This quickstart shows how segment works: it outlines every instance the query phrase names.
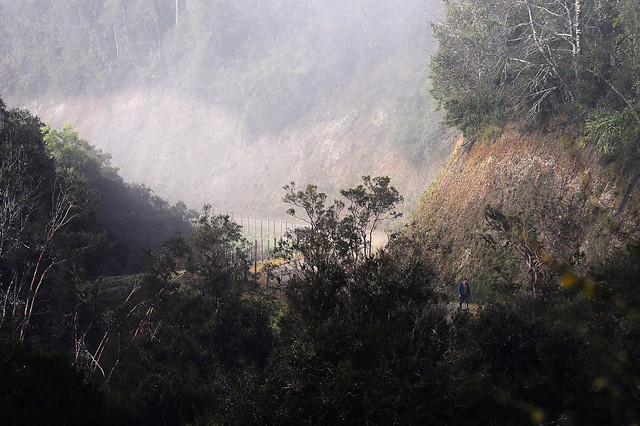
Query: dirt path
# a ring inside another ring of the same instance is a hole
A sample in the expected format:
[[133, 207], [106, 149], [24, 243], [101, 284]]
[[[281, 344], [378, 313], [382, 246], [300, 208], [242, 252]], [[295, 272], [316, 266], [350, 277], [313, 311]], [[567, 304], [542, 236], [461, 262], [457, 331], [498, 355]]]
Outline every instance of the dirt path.
[[[479, 310], [479, 305], [474, 303], [469, 303], [469, 305], [468, 309], [466, 308], [464, 304], [461, 310], [472, 315], [477, 315], [477, 314]], [[450, 317], [456, 312], [460, 310], [458, 302], [450, 302], [448, 305], [448, 316]]]

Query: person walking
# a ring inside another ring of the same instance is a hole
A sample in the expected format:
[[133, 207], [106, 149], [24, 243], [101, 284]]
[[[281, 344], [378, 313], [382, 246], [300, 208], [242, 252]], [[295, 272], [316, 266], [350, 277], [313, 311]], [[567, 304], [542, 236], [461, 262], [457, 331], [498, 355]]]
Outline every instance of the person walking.
[[459, 284], [458, 288], [459, 304], [459, 309], [463, 309], [462, 308], [463, 301], [466, 305], [466, 307], [467, 311], [469, 307], [468, 304], [469, 304], [470, 288], [469, 284], [466, 278], [463, 278], [463, 281]]

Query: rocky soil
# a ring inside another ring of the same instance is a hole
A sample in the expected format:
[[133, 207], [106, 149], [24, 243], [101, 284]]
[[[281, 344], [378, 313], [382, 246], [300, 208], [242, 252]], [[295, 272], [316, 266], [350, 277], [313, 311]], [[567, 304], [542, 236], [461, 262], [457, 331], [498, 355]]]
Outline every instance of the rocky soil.
[[[490, 229], [484, 215], [485, 206], [489, 204], [500, 209], [506, 215], [512, 217], [517, 229], [526, 229], [541, 245], [541, 253], [548, 265], [568, 267], [580, 273], [584, 273], [639, 236], [637, 222], [640, 215], [639, 193], [636, 187], [623, 211], [619, 210], [630, 183], [629, 173], [604, 163], [593, 149], [581, 145], [569, 130], [561, 129], [531, 132], [510, 128], [498, 130], [485, 140], [471, 141], [460, 139], [448, 165], [437, 182], [425, 197], [411, 224], [411, 230], [424, 244], [427, 252], [437, 261], [443, 286], [466, 276], [489, 292], [499, 284], [509, 286], [510, 282], [500, 282], [502, 277], [512, 276], [507, 271], [521, 270], [523, 282], [528, 282], [523, 260], [508, 244], [504, 236]], [[558, 269], [549, 266], [549, 273], [558, 273]], [[494, 240], [489, 244], [488, 236]]]

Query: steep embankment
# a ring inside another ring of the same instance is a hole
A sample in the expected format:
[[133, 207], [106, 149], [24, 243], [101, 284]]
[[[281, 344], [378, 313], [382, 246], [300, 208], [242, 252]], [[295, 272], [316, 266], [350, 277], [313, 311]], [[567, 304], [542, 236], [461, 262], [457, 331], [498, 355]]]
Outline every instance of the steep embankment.
[[[629, 175], [612, 165], [604, 165], [593, 150], [581, 147], [569, 131], [560, 130], [530, 133], [508, 128], [485, 140], [473, 142], [461, 140], [438, 181], [424, 198], [411, 224], [411, 230], [423, 243], [437, 264], [442, 285], [451, 285], [465, 274], [473, 280], [478, 296], [487, 297], [494, 291], [517, 290], [517, 283], [530, 283], [524, 260], [507, 241], [507, 234], [516, 242], [528, 239], [530, 246], [538, 251], [546, 266], [544, 274], [554, 275], [562, 264], [583, 273], [638, 236], [638, 221], [640, 214], [637, 190], [633, 191], [624, 209], [619, 210], [629, 185]], [[512, 227], [506, 234], [491, 227], [485, 218], [485, 207], [488, 203], [503, 213]]]
[[432, 148], [431, 161], [411, 162], [394, 139], [394, 126], [398, 118], [392, 102], [366, 107], [355, 99], [329, 107], [298, 126], [276, 135], [251, 136], [234, 117], [220, 109], [197, 98], [177, 91], [138, 89], [105, 96], [68, 98], [49, 96], [21, 104], [57, 128], [69, 122], [89, 141], [114, 157], [112, 161], [126, 180], [147, 184], [161, 196], [173, 201], [183, 200], [193, 209], [209, 202], [216, 210], [256, 215], [283, 216], [284, 209], [281, 202], [282, 186], [293, 180], [301, 184], [314, 183], [330, 193], [359, 183], [361, 175], [388, 175], [405, 198], [404, 210], [415, 208], [427, 182], [434, 179], [453, 147], [454, 133], [443, 132]]

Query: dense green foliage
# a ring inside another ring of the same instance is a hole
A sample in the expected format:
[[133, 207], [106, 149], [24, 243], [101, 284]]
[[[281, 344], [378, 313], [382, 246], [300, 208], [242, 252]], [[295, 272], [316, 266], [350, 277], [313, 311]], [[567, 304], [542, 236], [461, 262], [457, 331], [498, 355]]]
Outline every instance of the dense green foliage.
[[18, 333], [20, 340], [26, 341], [31, 327], [39, 330], [32, 334], [35, 347], [55, 347], [71, 338], [70, 334], [54, 332], [57, 327], [66, 327], [74, 310], [79, 289], [84, 281], [105, 273], [113, 275], [141, 270], [140, 250], [155, 249], [169, 236], [180, 231], [189, 233], [188, 213], [184, 206], [170, 207], [145, 188], [128, 186], [108, 164], [108, 158], [96, 150], [69, 128], [59, 132], [48, 127], [43, 138], [41, 122], [26, 111], [5, 109], [0, 103], [0, 200], [2, 208], [0, 219], [0, 281], [2, 285], [2, 313], [0, 328], [5, 331]]
[[[220, 388], [224, 388], [238, 369], [263, 366], [272, 344], [271, 309], [248, 276], [248, 245], [241, 237], [240, 228], [226, 216], [211, 217], [205, 209], [192, 234], [185, 221], [188, 214], [183, 207], [171, 208], [148, 191], [125, 185], [108, 163], [108, 157], [93, 148], [68, 127], [61, 132], [47, 127], [43, 138], [42, 123], [26, 111], [6, 109], [0, 101], [0, 225], [0, 283], [1, 295], [0, 340], [2, 347], [3, 417], [18, 422], [59, 422], [81, 424], [103, 415], [106, 406], [111, 414], [110, 423], [142, 422], [149, 424], [186, 422], [208, 411]], [[119, 273], [133, 266], [131, 249], [137, 243], [154, 250], [153, 243], [180, 229], [188, 231], [167, 240], [157, 255], [150, 251], [145, 275], [118, 277], [98, 276]], [[83, 368], [87, 379], [96, 380], [106, 394], [104, 399], [76, 368]], [[61, 351], [61, 355], [38, 354], [49, 349]], [[127, 213], [140, 219], [114, 218]], [[22, 346], [12, 345], [15, 338]]]
[[61, 313], [56, 305], [64, 305], [74, 286], [65, 285], [55, 289], [49, 285], [51, 280], [72, 283], [81, 264], [80, 258], [90, 245], [99, 238], [100, 228], [96, 225], [94, 212], [91, 208], [93, 196], [84, 183], [76, 179], [72, 171], [56, 167], [56, 163], [47, 155], [40, 130], [41, 122], [26, 111], [7, 110], [0, 105], [0, 203], [2, 210], [0, 217], [0, 278], [2, 285], [2, 313], [0, 328], [15, 331], [23, 342], [33, 317], [39, 313], [37, 298], [45, 297], [53, 306], [40, 308], [55, 312], [58, 316], [50, 315], [43, 326], [56, 317], [55, 321], [62, 320]]
[[72, 171], [77, 179], [85, 184], [96, 195], [95, 204], [96, 216], [108, 233], [108, 237], [100, 247], [96, 247], [95, 256], [100, 258], [100, 262], [92, 262], [91, 271], [93, 275], [106, 273], [110, 274], [139, 272], [142, 268], [141, 253], [142, 249], [157, 250], [168, 237], [177, 233], [187, 235], [190, 231], [190, 221], [195, 218], [195, 212], [189, 211], [182, 201], [172, 206], [153, 193], [152, 189], [140, 184], [128, 184], [118, 175], [118, 171], [110, 165], [110, 156], [99, 151], [87, 141], [83, 139], [68, 124], [60, 131], [47, 125], [43, 129], [43, 139], [49, 156], [54, 158], [59, 167]]
[[[314, 424], [392, 423], [413, 424], [458, 424], [466, 422], [497, 425], [558, 423], [577, 424], [623, 424], [636, 422], [640, 415], [640, 401], [633, 392], [640, 379], [635, 367], [640, 351], [635, 336], [640, 326], [637, 316], [638, 299], [630, 294], [640, 274], [640, 260], [636, 247], [620, 253], [587, 279], [568, 272], [536, 298], [528, 291], [488, 303], [475, 314], [452, 309], [433, 284], [426, 254], [417, 243], [397, 235], [384, 251], [358, 258], [349, 249], [360, 226], [347, 216], [336, 216], [343, 202], [326, 203], [326, 196], [311, 185], [302, 191], [288, 185], [285, 201], [304, 211], [310, 226], [293, 234], [291, 244], [305, 259], [289, 265], [286, 286], [286, 307], [278, 323], [281, 340], [272, 353], [270, 362], [263, 373], [249, 372], [227, 398], [221, 418], [230, 423], [257, 424], [309, 423]], [[385, 206], [393, 212], [393, 201]]]
[[73, 425], [90, 424], [103, 425], [110, 424], [106, 415], [104, 397], [95, 384], [86, 381], [85, 375], [74, 366], [64, 354], [52, 353], [28, 352], [17, 342], [0, 340], [0, 415], [6, 424], [64, 424]]
[[[591, 121], [592, 135], [604, 149], [610, 149], [614, 141], [604, 141], [611, 132], [606, 123], [615, 122], [632, 130], [628, 135], [637, 145], [637, 130], [640, 126], [638, 99], [640, 88], [638, 40], [640, 36], [638, 21], [639, 2], [635, 0], [608, 2], [592, 0], [530, 0], [526, 1], [488, 0], [477, 1], [447, 0], [447, 24], [433, 26], [440, 45], [432, 60], [433, 94], [446, 110], [446, 120], [472, 136], [484, 125], [501, 123], [508, 119], [535, 120], [553, 113], [565, 111]], [[620, 137], [615, 143], [629, 142]]]
[[[397, 216], [396, 207], [403, 199], [387, 177], [364, 177], [361, 185], [341, 191], [342, 199], [330, 203], [314, 184], [299, 190], [293, 182], [285, 187], [284, 201], [290, 206], [289, 213], [306, 221], [308, 226], [295, 229], [278, 248], [285, 264], [266, 267], [279, 284], [266, 292], [250, 272], [250, 246], [228, 216], [212, 216], [206, 205], [189, 233], [168, 238], [156, 251], [147, 251], [147, 265], [140, 274], [121, 277], [105, 276], [124, 267], [108, 259], [120, 247], [150, 238], [144, 220], [159, 229], [184, 220], [187, 214], [182, 206], [170, 207], [144, 189], [141, 196], [118, 178], [106, 155], [94, 149], [71, 129], [41, 131], [42, 123], [25, 111], [6, 109], [0, 100], [0, 293], [2, 297], [0, 331], [0, 416], [14, 423], [119, 424], [463, 424], [633, 424], [640, 421], [640, 315], [640, 299], [634, 290], [640, 277], [640, 248], [633, 244], [582, 276], [571, 270], [572, 246], [556, 248], [561, 272], [534, 281], [542, 266], [531, 262], [531, 282], [517, 282], [516, 274], [506, 277], [518, 293], [500, 287], [493, 298], [473, 312], [451, 308], [450, 297], [434, 281], [432, 252], [406, 235], [395, 235], [384, 249], [374, 252], [370, 234], [378, 222]], [[485, 208], [487, 251], [497, 257], [503, 249], [491, 237], [506, 238], [526, 259], [543, 261], [538, 239], [541, 231], [490, 204]], [[580, 232], [558, 218], [552, 199], [537, 210], [554, 233]], [[140, 223], [122, 219], [128, 212], [143, 219]], [[58, 349], [55, 355], [42, 349]]]
[[[396, 86], [416, 81], [432, 45], [425, 17], [441, 8], [436, 1], [359, 1], [342, 2], [330, 0], [308, 2], [273, 0], [256, 0], [240, 2], [229, 0], [144, 0], [126, 1], [104, 0], [31, 0], [18, 4], [11, 0], [1, 0], [0, 5], [0, 24], [4, 31], [0, 43], [0, 86], [5, 92], [34, 95], [49, 91], [73, 94], [125, 88], [129, 86], [167, 84], [206, 98], [224, 107], [256, 131], [276, 131], [302, 117], [328, 97], [340, 92], [351, 81], [361, 75], [375, 75]], [[364, 83], [372, 94], [380, 90], [379, 83]]]
[[[296, 229], [279, 248], [287, 263], [270, 271], [280, 282], [271, 295], [255, 283], [249, 267], [249, 245], [241, 236], [241, 228], [226, 216], [211, 216], [206, 206], [189, 236], [169, 238], [157, 252], [150, 252], [145, 273], [136, 276], [87, 279], [80, 269], [83, 263], [73, 256], [75, 244], [91, 242], [92, 234], [82, 227], [96, 222], [91, 205], [98, 203], [85, 184], [96, 178], [81, 166], [84, 160], [105, 158], [67, 129], [61, 133], [49, 129], [46, 139], [53, 160], [47, 154], [37, 121], [24, 111], [3, 111], [3, 207], [14, 197], [33, 196], [20, 212], [31, 222], [52, 207], [29, 190], [29, 179], [11, 179], [27, 167], [44, 192], [47, 182], [64, 171], [77, 185], [63, 187], [74, 196], [75, 226], [55, 234], [45, 251], [47, 271], [42, 290], [49, 297], [36, 299], [38, 318], [16, 318], [9, 314], [13, 302], [22, 308], [30, 296], [21, 294], [15, 302], [10, 297], [23, 269], [10, 256], [14, 239], [37, 238], [37, 224], [19, 232], [15, 226], [5, 228], [2, 250], [3, 337], [2, 342], [2, 414], [18, 422], [57, 420], [69, 423], [99, 422], [107, 412], [109, 424], [288, 424], [295, 423], [456, 424], [471, 420], [477, 424], [627, 424], [640, 420], [640, 401], [635, 392], [640, 382], [640, 347], [638, 343], [640, 302], [633, 289], [640, 277], [640, 249], [632, 245], [584, 278], [569, 271], [550, 280], [536, 298], [525, 288], [515, 297], [497, 298], [474, 313], [453, 309], [433, 281], [430, 254], [408, 236], [395, 235], [387, 247], [374, 253], [370, 245], [372, 224], [395, 215], [396, 204], [403, 199], [385, 177], [364, 177], [363, 184], [340, 192], [345, 199], [332, 202], [312, 184], [300, 191], [293, 183], [286, 187], [284, 201], [292, 207], [288, 212], [306, 220], [309, 226]], [[498, 209], [488, 207], [486, 214], [499, 232], [522, 232]], [[65, 356], [40, 353], [42, 347], [57, 347]], [[24, 156], [12, 164], [8, 153]], [[55, 146], [63, 140], [73, 141], [72, 146]], [[25, 345], [9, 343], [24, 336]], [[281, 290], [281, 304], [273, 302]]]
[[152, 255], [147, 272], [131, 288], [131, 292], [112, 313], [112, 319], [93, 324], [102, 328], [100, 335], [93, 332], [94, 340], [86, 340], [81, 359], [105, 381], [105, 385], [126, 415], [121, 421], [126, 422], [128, 415], [145, 424], [185, 423], [216, 409], [228, 387], [242, 371], [261, 368], [265, 364], [274, 339], [270, 325], [272, 310], [267, 298], [248, 275], [248, 243], [240, 236], [240, 227], [225, 216], [210, 216], [206, 208], [189, 238], [176, 237], [168, 241], [158, 253]]

